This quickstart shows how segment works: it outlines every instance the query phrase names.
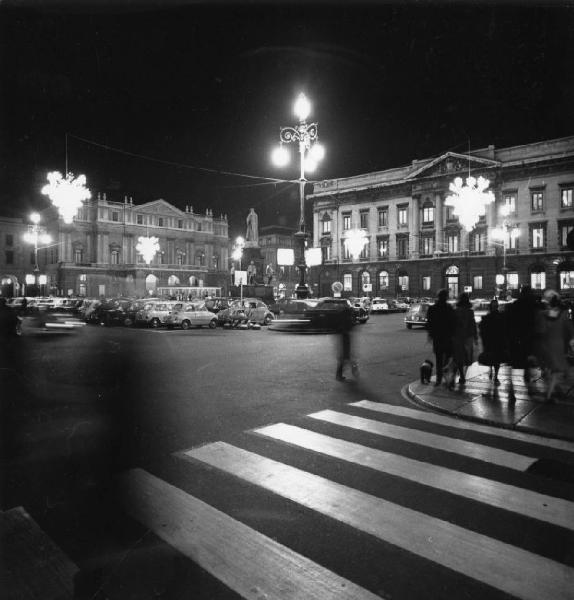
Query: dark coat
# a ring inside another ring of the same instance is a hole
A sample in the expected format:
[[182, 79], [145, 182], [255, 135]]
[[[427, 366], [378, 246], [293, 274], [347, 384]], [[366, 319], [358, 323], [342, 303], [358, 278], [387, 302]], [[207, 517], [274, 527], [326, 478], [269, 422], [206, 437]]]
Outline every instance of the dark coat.
[[519, 297], [516, 301], [508, 305], [504, 314], [506, 315], [506, 328], [511, 367], [517, 369], [526, 369], [529, 365], [529, 357], [535, 356], [537, 352], [537, 329], [539, 306], [536, 298], [531, 295], [525, 295]]
[[439, 349], [439, 351], [449, 351], [452, 347], [452, 341], [456, 323], [454, 310], [450, 303], [437, 301], [429, 307], [427, 315], [427, 322], [428, 334], [432, 341], [435, 352]]
[[491, 312], [483, 316], [479, 324], [479, 329], [483, 350], [493, 364], [500, 364], [508, 361], [507, 337], [506, 326], [506, 320], [503, 313], [497, 311]]

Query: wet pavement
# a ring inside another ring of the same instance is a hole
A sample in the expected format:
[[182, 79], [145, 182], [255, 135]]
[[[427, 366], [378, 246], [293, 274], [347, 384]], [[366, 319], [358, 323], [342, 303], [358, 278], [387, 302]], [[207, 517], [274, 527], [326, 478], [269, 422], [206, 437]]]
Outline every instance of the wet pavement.
[[451, 415], [459, 418], [560, 439], [574, 440], [574, 380], [571, 376], [564, 379], [560, 384], [556, 400], [550, 403], [544, 402], [545, 382], [541, 373], [535, 369], [529, 390], [523, 379], [522, 371], [512, 371], [512, 378], [516, 399], [515, 405], [509, 402], [508, 390], [511, 373], [509, 367], [501, 367], [499, 375], [500, 385], [496, 386], [489, 378], [489, 368], [475, 363], [469, 368], [465, 385], [456, 384], [452, 390], [443, 385], [435, 386], [434, 376], [430, 384], [423, 384], [418, 381], [410, 383], [407, 387], [409, 397], [418, 404], [426, 408]]

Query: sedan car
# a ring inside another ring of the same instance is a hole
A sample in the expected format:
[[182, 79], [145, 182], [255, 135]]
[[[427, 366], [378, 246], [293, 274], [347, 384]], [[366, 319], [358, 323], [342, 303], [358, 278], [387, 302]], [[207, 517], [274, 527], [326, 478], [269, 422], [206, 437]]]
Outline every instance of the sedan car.
[[166, 324], [168, 328], [180, 327], [185, 330], [195, 327], [203, 327], [216, 328], [218, 323], [218, 319], [216, 314], [207, 309], [205, 302], [198, 303], [184, 303], [181, 307], [179, 306], [170, 312], [166, 318]]
[[371, 307], [371, 313], [380, 313], [387, 312], [389, 307], [387, 301], [383, 298], [377, 297], [372, 300]]
[[220, 325], [236, 325], [245, 322], [257, 323], [261, 325], [268, 325], [274, 318], [274, 314], [270, 311], [268, 306], [262, 301], [256, 298], [243, 298], [243, 300], [234, 300], [227, 309], [220, 310], [217, 314], [218, 321]]
[[412, 304], [407, 311], [404, 319], [407, 329], [410, 329], [414, 326], [427, 327], [428, 319], [428, 310], [431, 305], [430, 303], [419, 303], [415, 304]]

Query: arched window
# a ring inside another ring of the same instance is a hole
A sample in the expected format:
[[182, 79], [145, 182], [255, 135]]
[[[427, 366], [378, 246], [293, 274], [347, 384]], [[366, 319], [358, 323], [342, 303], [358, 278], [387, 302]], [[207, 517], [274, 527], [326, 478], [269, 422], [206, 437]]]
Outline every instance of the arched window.
[[174, 275], [170, 275], [168, 279], [168, 286], [176, 286], [180, 284], [180, 281], [178, 277]]
[[145, 282], [146, 290], [149, 292], [147, 293], [151, 293], [155, 292], [157, 285], [158, 278], [154, 275], [153, 274], [149, 274], [146, 278]]
[[386, 271], [380, 271], [378, 275], [378, 284], [379, 290], [383, 291], [384, 290], [388, 290], [389, 286], [389, 273]]
[[114, 265], [118, 265], [119, 263], [119, 254], [120, 256], [119, 250], [115, 249], [112, 249], [110, 255], [110, 264]]
[[447, 275], [458, 275], [459, 273], [459, 269], [457, 266], [453, 265], [449, 266], [451, 267], [448, 267], [445, 273]]

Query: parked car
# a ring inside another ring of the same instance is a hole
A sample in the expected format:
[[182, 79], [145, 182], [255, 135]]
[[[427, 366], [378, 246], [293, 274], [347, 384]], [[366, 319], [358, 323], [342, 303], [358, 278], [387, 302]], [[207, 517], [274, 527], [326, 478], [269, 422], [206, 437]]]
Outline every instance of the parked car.
[[269, 305], [269, 309], [276, 317], [280, 317], [284, 315], [302, 314], [309, 308], [314, 306], [317, 304], [317, 300], [305, 299], [281, 298], [274, 303]]
[[165, 325], [167, 318], [171, 311], [175, 309], [178, 305], [183, 307], [184, 303], [180, 301], [152, 300], [149, 300], [136, 312], [135, 321], [135, 325], [145, 325], [152, 328], [158, 328]]
[[218, 323], [223, 326], [229, 324], [234, 325], [240, 322], [250, 321], [262, 325], [268, 325], [275, 317], [264, 302], [256, 298], [245, 298], [242, 300], [236, 300], [230, 303], [228, 308], [221, 310], [217, 313]]
[[428, 323], [428, 310], [431, 305], [430, 303], [419, 303], [415, 304], [412, 304], [406, 313], [404, 319], [407, 329], [411, 329], [414, 325], [426, 328]]
[[212, 297], [205, 299], [205, 303], [207, 310], [217, 314], [220, 311], [228, 308], [231, 302], [237, 298], [225, 297]]
[[372, 300], [371, 307], [371, 313], [379, 313], [388, 312], [389, 307], [386, 299], [377, 297]]
[[107, 301], [99, 307], [99, 314], [100, 322], [106, 326], [117, 325], [131, 325], [133, 318], [130, 312], [131, 307], [133, 303], [133, 299], [127, 298], [115, 298]]
[[195, 327], [202, 327], [206, 326], [213, 329], [217, 327], [218, 323], [218, 319], [216, 313], [208, 310], [205, 302], [200, 301], [193, 303], [185, 303], [181, 306], [175, 307], [166, 318], [166, 326], [169, 328], [180, 327], [185, 330]]

